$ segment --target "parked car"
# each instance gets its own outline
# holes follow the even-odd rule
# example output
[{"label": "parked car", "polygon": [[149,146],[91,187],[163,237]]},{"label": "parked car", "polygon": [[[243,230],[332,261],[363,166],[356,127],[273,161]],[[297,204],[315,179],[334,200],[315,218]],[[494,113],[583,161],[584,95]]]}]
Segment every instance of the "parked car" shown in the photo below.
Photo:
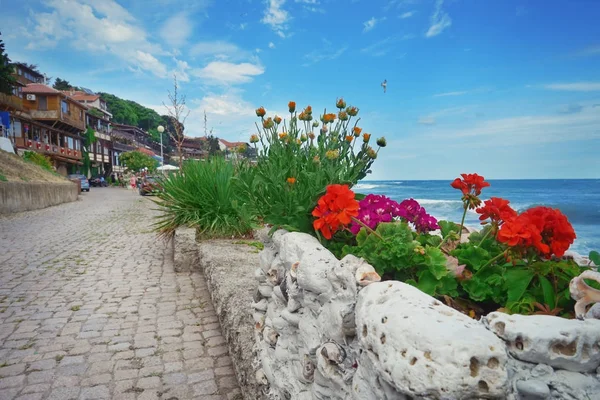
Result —
[{"label": "parked car", "polygon": [[161,187],[156,177],[151,176],[147,176],[137,181],[138,182],[139,194],[143,196],[149,194],[155,194],[161,191]]},{"label": "parked car", "polygon": [[88,192],[90,191],[90,184],[86,176],[82,174],[71,174],[67,176],[70,179],[79,179],[81,183],[81,191],[85,191]]},{"label": "parked car", "polygon": [[108,182],[106,180],[102,181],[101,176],[96,176],[91,178],[90,177],[90,182],[91,186],[96,187],[106,187],[108,186]]}]

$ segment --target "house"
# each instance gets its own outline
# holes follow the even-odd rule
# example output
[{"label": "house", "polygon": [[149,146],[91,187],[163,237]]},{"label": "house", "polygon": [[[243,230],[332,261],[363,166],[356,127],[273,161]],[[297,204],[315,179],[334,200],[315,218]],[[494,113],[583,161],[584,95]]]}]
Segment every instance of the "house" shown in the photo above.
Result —
[{"label": "house", "polygon": [[244,142],[230,142],[223,139],[219,139],[219,145],[220,149],[223,153],[227,159],[236,159],[240,157],[251,158],[256,158],[255,149],[251,147],[248,143]]},{"label": "house", "polygon": [[90,172],[91,176],[98,175],[108,175],[113,172],[120,172],[113,169],[115,158],[111,135],[111,122],[112,114],[108,111],[106,103],[100,96],[86,89],[85,91],[74,91],[76,90],[63,91],[63,93],[82,104],[88,107],[86,118],[86,123],[87,127],[94,130],[94,134],[96,141],[91,145],[88,153],[90,161]]},{"label": "house", "polygon": [[135,151],[140,151],[153,157],[160,161],[160,156],[156,155],[160,153],[160,144],[153,142],[149,133],[136,126],[122,124],[112,123],[110,136],[112,140],[113,154],[113,172],[123,172],[126,168],[119,162],[119,155],[124,152]]},{"label": "house", "polygon": [[[27,150],[39,152],[46,155],[52,160],[57,171],[64,175],[77,172],[81,169],[83,154],[82,134],[85,129],[85,118],[87,107],[58,91],[42,83],[29,83],[24,86],[19,86],[21,89],[15,97],[21,100],[21,108],[9,106],[10,114],[10,126],[5,134],[9,137],[19,152],[23,152]],[[19,85],[32,79],[40,79],[41,74],[34,75],[31,71],[22,66],[17,71],[21,70]]]},{"label": "house", "polygon": [[25,111],[23,107],[23,99],[24,97],[22,91],[25,86],[30,83],[44,83],[45,76],[23,63],[16,63],[12,65],[14,71],[12,75],[15,79],[15,84],[13,88],[13,93],[11,96],[0,92],[0,112],[7,113],[7,112],[11,115],[5,118],[5,123],[0,123],[0,136],[8,137],[13,136],[13,132],[8,132],[10,123],[6,123],[6,118],[12,118],[15,112],[23,113]]}]

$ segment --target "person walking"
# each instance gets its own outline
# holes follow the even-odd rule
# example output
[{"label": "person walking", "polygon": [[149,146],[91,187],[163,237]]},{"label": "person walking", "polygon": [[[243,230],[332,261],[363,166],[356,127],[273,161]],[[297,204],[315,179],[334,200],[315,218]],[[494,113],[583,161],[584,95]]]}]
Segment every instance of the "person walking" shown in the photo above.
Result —
[{"label": "person walking", "polygon": [[137,187],[137,179],[135,175],[132,175],[130,179],[130,185],[132,190],[134,191]]}]

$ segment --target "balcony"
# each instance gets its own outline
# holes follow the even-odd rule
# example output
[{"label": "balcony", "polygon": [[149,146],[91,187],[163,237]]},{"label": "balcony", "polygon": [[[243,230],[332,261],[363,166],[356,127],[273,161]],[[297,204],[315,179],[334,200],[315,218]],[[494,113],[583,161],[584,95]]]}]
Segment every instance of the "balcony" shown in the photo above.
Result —
[{"label": "balcony", "polygon": [[13,108],[17,110],[23,110],[23,99],[17,96],[4,94],[5,93],[0,93],[0,105],[5,106],[9,108]]},{"label": "balcony", "polygon": [[17,147],[44,154],[51,157],[55,157],[67,161],[82,161],[83,156],[81,151],[55,145],[21,138],[17,138],[16,141]]},{"label": "balcony", "polygon": [[31,110],[30,113],[33,119],[40,120],[56,120],[62,122],[67,125],[81,131],[85,131],[85,125],[84,121],[72,117],[68,114],[57,110]]}]

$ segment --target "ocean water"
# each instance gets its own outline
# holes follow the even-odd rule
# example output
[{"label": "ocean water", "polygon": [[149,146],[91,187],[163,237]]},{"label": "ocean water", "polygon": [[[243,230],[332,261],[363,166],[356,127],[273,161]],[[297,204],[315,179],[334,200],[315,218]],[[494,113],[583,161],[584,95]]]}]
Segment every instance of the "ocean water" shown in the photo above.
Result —
[{"label": "ocean water", "polygon": [[[575,230],[577,238],[570,250],[586,256],[591,250],[600,251],[600,180],[587,180],[489,180],[491,186],[483,189],[481,197],[483,201],[491,197],[501,197],[510,201],[512,207],[519,212],[533,206],[541,205],[560,209],[568,218]],[[366,194],[383,194],[397,201],[412,198],[416,200],[432,215],[439,219],[445,219],[459,223],[463,212],[460,192],[450,187],[451,181],[410,181],[362,181],[353,188],[356,192]],[[469,209],[465,222],[466,227],[480,229],[479,214]]]}]

